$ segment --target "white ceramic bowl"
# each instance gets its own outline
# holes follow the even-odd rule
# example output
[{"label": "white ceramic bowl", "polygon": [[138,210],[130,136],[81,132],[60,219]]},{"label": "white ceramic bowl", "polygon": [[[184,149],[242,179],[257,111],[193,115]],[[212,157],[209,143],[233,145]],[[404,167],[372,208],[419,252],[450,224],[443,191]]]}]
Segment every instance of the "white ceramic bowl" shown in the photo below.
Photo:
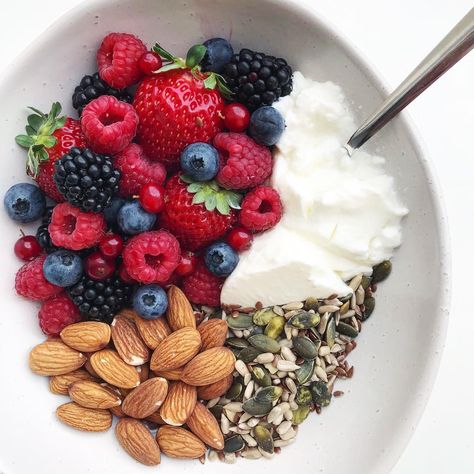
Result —
[{"label": "white ceramic bowl", "polygon": [[[167,472],[238,473],[250,468],[262,473],[387,473],[395,463],[416,426],[431,389],[438,365],[446,329],[449,267],[446,245],[446,225],[440,206],[439,192],[429,165],[410,124],[403,118],[398,118],[367,146],[388,157],[388,171],[395,176],[403,200],[411,212],[404,225],[404,244],[395,256],[393,276],[379,289],[376,310],[358,340],[358,348],[349,359],[356,367],[354,379],[338,383],[338,388],[347,392],[319,416],[313,416],[302,425],[296,442],[273,461],[246,462],[230,465],[163,460],[160,468]],[[212,36],[223,36],[231,39],[236,49],[243,45],[286,57],[295,68],[318,81],[330,80],[342,85],[353,105],[358,119],[362,120],[382,99],[386,92],[373,71],[349,44],[310,11],[305,10],[294,1],[264,0],[90,0],[69,13],[50,28],[12,65],[0,85],[1,123],[0,145],[1,195],[13,183],[24,180],[25,153],[14,144],[14,136],[22,130],[29,104],[46,111],[53,100],[60,100],[71,113],[70,98],[74,87],[83,74],[95,72],[94,55],[100,40],[109,31],[134,32],[150,45],[158,40],[170,50],[183,54],[188,46]],[[44,338],[38,329],[35,305],[15,296],[13,289],[14,274],[20,265],[11,250],[20,230],[1,212],[2,236],[1,258],[4,276],[1,280],[0,352],[1,374],[0,407],[0,472],[7,474],[47,473],[52,474],[120,474],[151,471],[127,456],[118,445],[112,431],[105,434],[84,434],[66,427],[55,419],[54,409],[67,399],[48,392],[47,380],[30,373],[27,364],[28,350]]]}]

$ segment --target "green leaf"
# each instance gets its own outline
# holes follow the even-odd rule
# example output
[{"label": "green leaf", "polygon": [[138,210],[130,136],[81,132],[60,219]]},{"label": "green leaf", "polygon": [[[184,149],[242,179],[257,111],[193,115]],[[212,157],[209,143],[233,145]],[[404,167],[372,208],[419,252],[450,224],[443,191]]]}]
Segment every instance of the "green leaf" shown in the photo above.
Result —
[{"label": "green leaf", "polygon": [[215,209],[217,205],[218,195],[214,194],[210,194],[204,203],[207,210],[212,212]]},{"label": "green leaf", "polygon": [[39,137],[36,143],[41,144],[46,148],[50,148],[54,146],[57,142],[57,138],[51,135],[48,135]]},{"label": "green leaf", "polygon": [[239,209],[241,208],[240,204],[242,199],[242,197],[240,194],[232,192],[228,192],[227,195],[227,201],[230,207],[234,209]]},{"label": "green leaf", "polygon": [[25,128],[25,129],[27,133],[27,134],[32,136],[36,135],[36,131],[31,127],[28,124]]},{"label": "green leaf", "polygon": [[25,148],[28,148],[34,144],[34,138],[27,135],[17,135],[15,138],[16,143],[21,146]]},{"label": "green leaf", "polygon": [[203,189],[203,185],[200,183],[191,183],[187,188],[188,192],[193,193],[193,194],[198,192],[202,190]]},{"label": "green leaf", "polygon": [[207,50],[206,45],[198,44],[191,47],[188,52],[186,58],[186,66],[190,68],[194,68],[196,66],[200,64],[205,55]]},{"label": "green leaf", "polygon": [[28,123],[29,126],[36,132],[40,129],[44,122],[42,117],[38,115],[34,114],[30,114],[27,119]]},{"label": "green leaf", "polygon": [[45,119],[46,116],[43,112],[35,108],[30,106],[30,107],[27,108],[29,109],[42,117],[44,117]]},{"label": "green leaf", "polygon": [[217,83],[215,74],[213,74],[211,73],[204,81],[204,85],[206,89],[215,89]]},{"label": "green leaf", "polygon": [[179,64],[175,63],[171,63],[163,66],[156,71],[156,73],[162,73],[168,71],[177,69],[181,69],[181,67]]},{"label": "green leaf", "polygon": [[54,118],[58,117],[62,109],[61,104],[58,102],[54,102],[51,108],[50,114],[48,114]]},{"label": "green leaf", "polygon": [[230,208],[227,201],[225,194],[218,193],[217,197],[217,201],[216,205],[217,209],[221,214],[225,215],[229,215],[230,211]]},{"label": "green leaf", "polygon": [[175,61],[175,56],[174,56],[163,48],[157,43],[153,46],[152,50],[156,53],[158,54],[165,59],[169,61]]},{"label": "green leaf", "polygon": [[215,74],[216,80],[217,82],[217,86],[219,90],[224,97],[228,99],[232,99],[233,93],[228,87],[226,81],[224,77],[218,74]]},{"label": "green leaf", "polygon": [[33,151],[33,147],[31,147],[28,151],[28,156],[26,168],[27,168],[27,173],[34,178],[36,178],[38,174],[39,170],[39,164]]},{"label": "green leaf", "polygon": [[42,148],[38,151],[39,161],[42,162],[48,161],[49,157],[49,156],[45,148]]},{"label": "green leaf", "polygon": [[56,120],[56,125],[54,131],[63,127],[65,124],[67,117],[61,117]]}]

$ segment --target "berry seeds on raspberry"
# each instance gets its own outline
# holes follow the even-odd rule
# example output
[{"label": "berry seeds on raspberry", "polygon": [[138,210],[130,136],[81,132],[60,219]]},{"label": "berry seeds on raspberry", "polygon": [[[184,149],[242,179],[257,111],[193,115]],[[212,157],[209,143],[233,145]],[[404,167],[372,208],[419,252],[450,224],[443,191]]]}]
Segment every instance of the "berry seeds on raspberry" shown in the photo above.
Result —
[{"label": "berry seeds on raspberry", "polygon": [[247,194],[242,201],[242,208],[239,216],[240,224],[247,229],[253,232],[259,232],[267,230],[275,226],[281,220],[283,209],[279,194],[275,189],[267,186],[259,186]]}]

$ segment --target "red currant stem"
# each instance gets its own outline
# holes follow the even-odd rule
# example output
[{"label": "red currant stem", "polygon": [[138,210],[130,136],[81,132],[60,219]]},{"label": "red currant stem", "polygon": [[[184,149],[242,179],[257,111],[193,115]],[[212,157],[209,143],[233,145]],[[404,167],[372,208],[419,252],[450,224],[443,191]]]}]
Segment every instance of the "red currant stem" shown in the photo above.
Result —
[{"label": "red currant stem", "polygon": [[19,229],[22,237],[25,237],[26,235],[24,231],[23,232],[23,228],[22,230],[21,228]]}]

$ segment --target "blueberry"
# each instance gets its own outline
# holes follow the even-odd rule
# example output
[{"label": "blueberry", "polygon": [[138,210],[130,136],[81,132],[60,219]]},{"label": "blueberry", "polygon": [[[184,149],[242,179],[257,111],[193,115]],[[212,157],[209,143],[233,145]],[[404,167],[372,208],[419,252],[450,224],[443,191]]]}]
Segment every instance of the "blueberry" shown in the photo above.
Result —
[{"label": "blueberry", "polygon": [[121,230],[126,234],[131,235],[135,235],[152,229],[156,221],[156,215],[146,212],[141,206],[138,201],[133,201],[123,205],[118,212],[117,218],[117,222]]},{"label": "blueberry", "polygon": [[117,221],[117,215],[122,206],[127,202],[124,198],[118,197],[113,197],[111,201],[107,207],[103,210],[104,217],[108,225],[111,226],[115,225]]},{"label": "blueberry", "polygon": [[285,122],[279,111],[270,106],[263,106],[254,111],[252,114],[249,127],[249,134],[256,142],[262,145],[269,146],[275,145],[281,137],[285,127]]},{"label": "blueberry", "polygon": [[231,246],[223,242],[217,242],[208,247],[205,252],[205,263],[209,271],[219,277],[225,277],[231,274],[236,267],[239,261],[238,254],[233,250]]},{"label": "blueberry", "polygon": [[156,319],[164,314],[168,306],[168,301],[166,293],[160,286],[153,284],[142,286],[135,292],[133,299],[133,309],[142,317],[146,319]]},{"label": "blueberry", "polygon": [[212,179],[217,174],[219,166],[219,156],[217,150],[212,146],[206,143],[197,142],[189,145],[181,152],[180,162],[182,170],[194,180],[197,181],[207,181]]},{"label": "blueberry", "polygon": [[21,223],[28,223],[40,219],[44,213],[46,206],[46,202],[43,192],[36,186],[29,183],[18,183],[9,188],[4,197],[4,206],[10,218]]},{"label": "blueberry", "polygon": [[222,38],[212,38],[203,43],[207,50],[205,55],[201,63],[202,71],[210,71],[220,73],[226,64],[229,63],[234,53],[232,45],[226,40]]},{"label": "blueberry", "polygon": [[49,282],[58,286],[65,287],[75,285],[80,279],[83,273],[83,265],[80,256],[68,250],[59,250],[48,255],[43,264],[43,272],[45,277]]}]

